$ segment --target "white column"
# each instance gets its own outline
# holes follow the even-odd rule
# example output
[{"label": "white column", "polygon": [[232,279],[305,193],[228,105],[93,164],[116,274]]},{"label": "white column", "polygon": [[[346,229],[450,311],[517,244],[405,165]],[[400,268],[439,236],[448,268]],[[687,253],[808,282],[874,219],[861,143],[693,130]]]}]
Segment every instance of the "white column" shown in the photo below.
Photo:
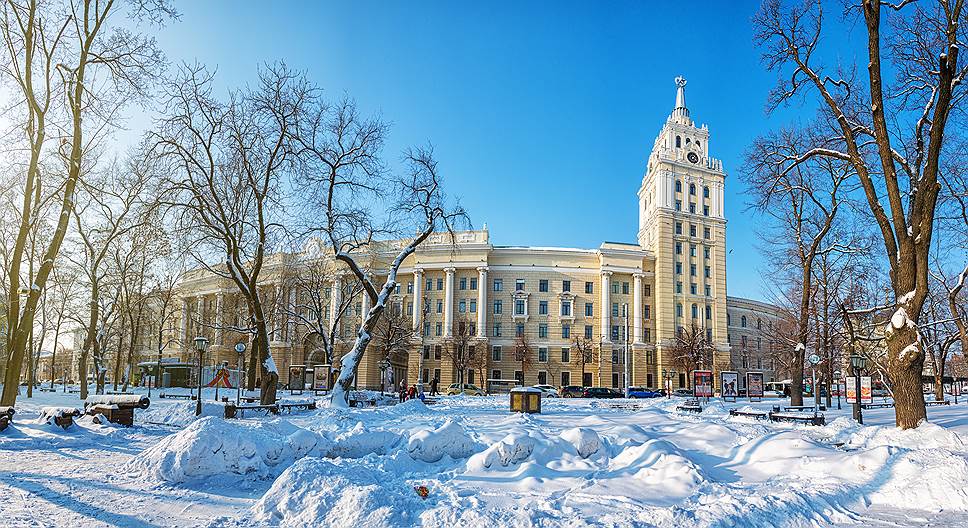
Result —
[{"label": "white column", "polygon": [[331,291],[329,322],[331,328],[332,328],[337,317],[338,313],[338,308],[341,301],[342,285],[341,278],[337,277],[332,281]]},{"label": "white column", "polygon": [[188,332],[189,330],[190,306],[188,299],[182,298],[182,309],[181,332],[181,337],[183,342],[187,342],[189,339]]},{"label": "white column", "polygon": [[611,314],[610,291],[610,281],[611,271],[601,271],[601,338],[603,342],[610,342],[610,318]]},{"label": "white column", "polygon": [[633,343],[643,343],[643,308],[642,304],[643,290],[642,292],[644,274],[636,272],[633,276],[634,280],[633,303],[634,301],[633,312],[633,330],[634,334]]},{"label": "white column", "polygon": [[444,322],[444,331],[445,337],[450,337],[454,334],[452,329],[453,321],[454,287],[454,276],[456,269],[452,267],[444,268],[445,274],[445,299]]},{"label": "white column", "polygon": [[223,333],[222,327],[223,323],[224,294],[220,292],[216,294],[215,321],[215,344],[221,344]]},{"label": "white column", "polygon": [[414,334],[419,334],[422,323],[423,309],[423,296],[424,270],[419,268],[414,270],[414,304],[412,321],[413,319],[413,330]]},{"label": "white column", "polygon": [[197,299],[198,328],[197,334],[201,335],[205,332],[206,328],[204,325],[204,297],[200,295]]},{"label": "white column", "polygon": [[479,275],[478,281],[477,332],[477,336],[482,337],[487,336],[486,325],[487,286],[487,275],[488,269],[485,265],[477,268]]}]

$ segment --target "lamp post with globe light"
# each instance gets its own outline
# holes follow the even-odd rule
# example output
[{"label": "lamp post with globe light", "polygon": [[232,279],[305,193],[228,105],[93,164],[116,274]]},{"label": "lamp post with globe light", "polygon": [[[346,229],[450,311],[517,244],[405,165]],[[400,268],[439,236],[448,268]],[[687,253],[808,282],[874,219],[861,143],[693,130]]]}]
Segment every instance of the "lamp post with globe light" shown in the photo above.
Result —
[{"label": "lamp post with globe light", "polygon": [[209,343],[208,339],[203,336],[199,336],[194,339],[195,346],[198,353],[198,391],[196,403],[196,410],[195,415],[199,417],[202,413],[202,370],[203,358]]},{"label": "lamp post with globe light", "polygon": [[244,354],[246,350],[246,345],[244,342],[240,342],[235,345],[235,350],[238,354],[237,367],[238,374],[237,387],[237,406],[241,401],[241,388],[243,377],[243,372]]},{"label": "lamp post with globe light", "polygon": [[855,378],[855,397],[853,413],[853,417],[859,424],[863,425],[863,420],[861,404],[861,372],[866,366],[867,359],[865,357],[858,354],[854,354],[849,357],[852,369],[853,367]]}]

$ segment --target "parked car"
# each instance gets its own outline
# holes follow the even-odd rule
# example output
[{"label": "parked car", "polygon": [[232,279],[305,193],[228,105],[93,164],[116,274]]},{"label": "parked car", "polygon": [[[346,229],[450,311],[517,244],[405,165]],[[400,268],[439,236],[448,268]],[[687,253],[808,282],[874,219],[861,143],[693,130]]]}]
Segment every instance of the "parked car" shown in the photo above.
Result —
[{"label": "parked car", "polygon": [[578,398],[583,397],[584,387],[580,386],[565,386],[560,389],[560,396],[566,398]]},{"label": "parked car", "polygon": [[673,391],[672,395],[678,397],[693,397],[694,393],[692,389],[684,388],[680,388]]},{"label": "parked car", "polygon": [[543,397],[559,397],[559,394],[557,388],[551,385],[535,385],[532,387],[541,390]]},{"label": "parked car", "polygon": [[584,390],[581,397],[586,398],[622,398],[623,394],[616,390],[610,388],[600,387],[589,387]]},{"label": "parked car", "polygon": [[662,397],[662,393],[656,390],[647,388],[639,387],[628,387],[628,398],[657,398]]},{"label": "parked car", "polygon": [[450,396],[462,394],[473,396],[484,396],[485,392],[474,384],[452,384],[447,389],[445,393],[446,395]]}]

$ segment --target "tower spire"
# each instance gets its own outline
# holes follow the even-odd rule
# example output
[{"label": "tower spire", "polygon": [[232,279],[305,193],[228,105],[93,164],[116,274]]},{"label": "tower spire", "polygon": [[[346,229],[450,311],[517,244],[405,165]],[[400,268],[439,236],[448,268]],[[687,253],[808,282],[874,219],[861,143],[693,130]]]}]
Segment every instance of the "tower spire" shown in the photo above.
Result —
[{"label": "tower spire", "polygon": [[685,87],[687,83],[686,79],[680,75],[675,78],[675,83],[677,87],[675,108],[674,108],[672,116],[674,119],[683,118],[689,118],[689,112],[685,102]]}]

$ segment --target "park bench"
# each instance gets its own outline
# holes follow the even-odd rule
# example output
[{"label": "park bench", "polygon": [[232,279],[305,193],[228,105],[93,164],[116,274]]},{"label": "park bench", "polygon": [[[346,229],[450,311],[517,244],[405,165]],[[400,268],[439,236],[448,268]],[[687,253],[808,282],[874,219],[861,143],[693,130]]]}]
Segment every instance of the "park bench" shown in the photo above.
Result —
[{"label": "park bench", "polygon": [[951,402],[947,400],[937,400],[933,401],[926,401],[925,404],[927,406],[948,405],[950,405]]},{"label": "park bench", "polygon": [[349,405],[352,407],[364,407],[369,406],[374,407],[378,404],[375,398],[359,397],[351,397],[349,400]]},{"label": "park bench", "polygon": [[233,402],[228,402],[224,408],[224,418],[228,419],[239,418],[244,418],[245,411],[261,411],[267,416],[270,414],[279,414],[279,405],[277,404],[264,405],[256,404],[241,404],[237,405]]},{"label": "park bench", "polygon": [[729,413],[731,416],[746,417],[750,417],[758,420],[762,419],[763,420],[768,419],[768,413],[761,411],[746,411],[735,409],[731,409]]},{"label": "park bench", "polygon": [[878,403],[865,403],[861,404],[861,408],[866,409],[885,408],[894,407],[894,402],[880,402]]},{"label": "park bench", "polygon": [[13,406],[0,406],[0,431],[2,431],[8,427],[9,423],[11,423],[13,419],[13,416],[16,412]]},{"label": "park bench", "polygon": [[425,397],[423,401],[424,404],[427,405],[437,404],[439,400],[435,398]]},{"label": "park bench", "polygon": [[100,423],[99,415],[103,417],[109,422],[133,427],[135,409],[147,409],[151,401],[145,396],[129,394],[116,394],[114,395],[97,395],[89,397],[84,403],[85,414],[93,416],[95,423]]},{"label": "park bench", "polygon": [[702,412],[702,408],[700,404],[698,399],[689,399],[691,400],[686,400],[683,404],[676,407],[676,411],[684,411],[700,413]]},{"label": "park bench", "polygon": [[56,392],[56,389],[51,387],[41,387],[38,389],[42,392],[52,392],[50,393]]},{"label": "park bench", "polygon": [[802,423],[810,425],[820,426],[825,425],[825,415],[818,413],[781,413],[773,411],[769,413],[769,420],[775,422],[785,422]]},{"label": "park bench", "polygon": [[107,391],[108,396],[109,395],[129,395],[133,394],[132,392],[128,391]]},{"label": "park bench", "polygon": [[38,422],[55,425],[67,430],[73,423],[74,418],[82,415],[79,409],[68,407],[42,407]]},{"label": "park bench", "polygon": [[276,403],[280,411],[286,411],[287,413],[291,413],[295,410],[311,410],[316,409],[316,404],[314,400],[312,401],[298,402]]},{"label": "park bench", "polygon": [[[794,406],[784,406],[783,409],[786,412],[800,412],[809,411],[811,412],[815,410],[815,405],[808,405]],[[824,405],[819,406],[819,410],[827,410]]]},{"label": "park bench", "polygon": [[240,399],[245,402],[252,404],[254,404],[261,401],[260,397],[256,396],[241,396]]}]

